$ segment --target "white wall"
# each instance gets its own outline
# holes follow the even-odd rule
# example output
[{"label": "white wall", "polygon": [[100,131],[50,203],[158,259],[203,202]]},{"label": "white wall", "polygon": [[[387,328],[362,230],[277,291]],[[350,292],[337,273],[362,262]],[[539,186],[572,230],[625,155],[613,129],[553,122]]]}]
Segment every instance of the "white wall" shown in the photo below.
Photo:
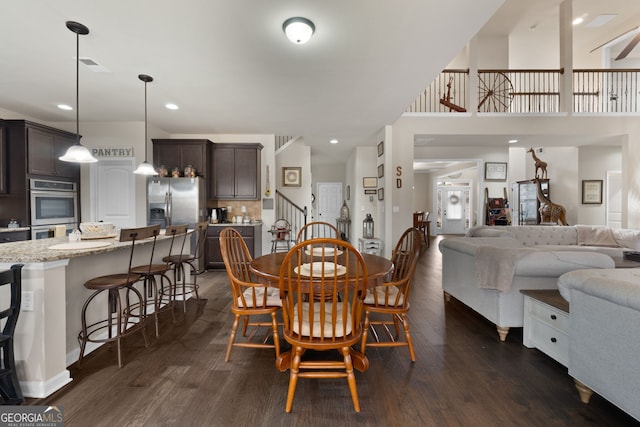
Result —
[{"label": "white wall", "polygon": [[579,150],[579,160],[580,170],[578,176],[578,181],[580,192],[580,204],[582,199],[582,180],[603,180],[603,204],[581,204],[578,212],[577,223],[582,224],[593,224],[606,225],[606,187],[607,171],[621,171],[621,149],[618,147],[581,147]]}]

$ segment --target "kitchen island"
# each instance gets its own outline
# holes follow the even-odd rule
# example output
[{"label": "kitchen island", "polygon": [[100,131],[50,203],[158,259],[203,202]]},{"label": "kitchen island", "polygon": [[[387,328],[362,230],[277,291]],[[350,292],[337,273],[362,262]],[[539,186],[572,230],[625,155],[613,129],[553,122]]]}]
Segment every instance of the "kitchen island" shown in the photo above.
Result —
[{"label": "kitchen island", "polygon": [[[67,367],[76,361],[79,354],[78,333],[81,328],[80,313],[85,300],[92,293],[82,285],[91,278],[116,272],[126,272],[129,261],[131,242],[120,242],[115,238],[95,240],[101,247],[73,249],[64,248],[69,241],[67,237],[62,237],[0,244],[0,270],[4,270],[17,263],[25,264],[22,273],[22,305],[14,338],[16,366],[23,394],[27,397],[46,397],[73,380]],[[137,242],[133,263],[137,265],[148,263],[152,245],[152,239]],[[162,234],[158,238],[154,255],[154,262],[161,262],[162,257],[168,255],[171,238]],[[98,344],[88,343],[86,354],[97,348]],[[102,317],[102,313],[89,313],[94,319]],[[98,303],[95,307],[106,307],[106,295],[104,301]],[[78,243],[84,244],[92,240],[84,240]],[[63,249],[51,249],[61,245]]]}]

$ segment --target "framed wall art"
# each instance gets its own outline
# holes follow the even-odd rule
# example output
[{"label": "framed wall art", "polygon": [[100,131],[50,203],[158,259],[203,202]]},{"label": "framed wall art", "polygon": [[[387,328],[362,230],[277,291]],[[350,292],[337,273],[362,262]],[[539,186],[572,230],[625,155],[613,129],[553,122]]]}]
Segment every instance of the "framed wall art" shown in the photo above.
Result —
[{"label": "framed wall art", "polygon": [[292,187],[301,187],[301,167],[282,167],[282,185]]},{"label": "framed wall art", "polygon": [[384,200],[384,188],[380,188],[377,190],[378,200],[380,201]]},{"label": "framed wall art", "polygon": [[376,188],[377,186],[377,182],[378,182],[376,177],[364,177],[363,180],[363,187],[366,188]]},{"label": "framed wall art", "polygon": [[350,199],[350,185],[347,185],[346,188],[346,200],[349,201]]},{"label": "framed wall art", "polygon": [[381,141],[377,146],[377,151],[378,157],[382,156],[384,153],[384,141]]},{"label": "framed wall art", "polygon": [[497,162],[485,162],[485,180],[507,180],[507,163]]},{"label": "framed wall art", "polygon": [[382,178],[384,175],[384,164],[379,164],[377,168],[378,178]]},{"label": "framed wall art", "polygon": [[582,180],[582,204],[602,204],[603,190],[603,180]]}]

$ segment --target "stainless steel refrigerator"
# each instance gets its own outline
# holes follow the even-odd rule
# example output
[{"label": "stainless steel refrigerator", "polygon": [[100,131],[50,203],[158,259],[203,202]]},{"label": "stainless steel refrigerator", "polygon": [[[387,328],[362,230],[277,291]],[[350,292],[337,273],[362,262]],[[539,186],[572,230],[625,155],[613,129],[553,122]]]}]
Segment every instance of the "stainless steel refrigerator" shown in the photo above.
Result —
[{"label": "stainless steel refrigerator", "polygon": [[[201,178],[171,178],[149,177],[147,185],[147,221],[148,225],[160,224],[164,228],[169,225],[189,224],[190,229],[194,227],[196,223],[207,219],[205,181]],[[193,234],[191,244],[191,252],[195,250],[197,236]],[[198,259],[198,272],[202,271],[205,264],[203,259]]]}]

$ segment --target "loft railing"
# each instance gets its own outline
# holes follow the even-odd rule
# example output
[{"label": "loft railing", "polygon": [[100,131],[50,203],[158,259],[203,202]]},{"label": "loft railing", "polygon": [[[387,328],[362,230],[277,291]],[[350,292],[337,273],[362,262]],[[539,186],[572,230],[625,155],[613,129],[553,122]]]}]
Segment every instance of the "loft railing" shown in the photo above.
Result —
[{"label": "loft railing", "polygon": [[[477,104],[473,110],[483,113],[554,113],[560,111],[562,69],[532,69],[511,70],[485,69],[478,71]],[[573,70],[573,99],[571,103],[574,112],[585,113],[640,113],[639,97],[640,83],[640,69],[602,69],[598,70]],[[468,70],[444,70],[416,100],[408,107],[407,112],[450,112],[454,113],[470,111]]]},{"label": "loft railing", "polygon": [[639,113],[639,88],[640,69],[611,69],[597,70],[575,69],[573,75],[574,98],[573,107],[573,112],[614,113]]},{"label": "loft railing", "polygon": [[306,206],[302,208],[297,205],[278,190],[276,189],[275,193],[276,195],[275,201],[276,205],[276,219],[285,219],[289,222],[291,229],[290,238],[294,241],[298,232],[307,222],[308,210]]}]

